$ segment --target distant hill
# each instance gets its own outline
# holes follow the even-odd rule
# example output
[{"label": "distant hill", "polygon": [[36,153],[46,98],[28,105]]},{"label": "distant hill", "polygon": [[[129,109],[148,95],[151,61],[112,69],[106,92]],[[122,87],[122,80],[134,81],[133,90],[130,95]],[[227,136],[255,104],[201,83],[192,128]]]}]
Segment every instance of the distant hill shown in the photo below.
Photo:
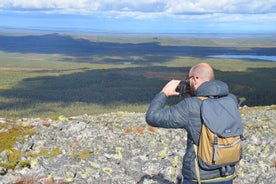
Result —
[{"label": "distant hill", "polygon": [[52,34],[43,35],[17,36],[0,36],[0,51],[9,52],[30,53],[53,54],[61,54],[77,56],[98,55],[102,55],[106,54],[111,55],[129,55],[133,54],[140,55],[154,54],[156,55],[179,56],[187,56],[204,58],[210,55],[232,54],[249,55],[275,55],[276,51],[276,48],[252,48],[249,50],[241,50],[237,48],[226,47],[222,47],[190,46],[171,46],[161,45],[157,42],[141,43],[134,44],[132,43],[99,42],[96,42],[81,38],[75,38],[71,36],[54,33]]}]

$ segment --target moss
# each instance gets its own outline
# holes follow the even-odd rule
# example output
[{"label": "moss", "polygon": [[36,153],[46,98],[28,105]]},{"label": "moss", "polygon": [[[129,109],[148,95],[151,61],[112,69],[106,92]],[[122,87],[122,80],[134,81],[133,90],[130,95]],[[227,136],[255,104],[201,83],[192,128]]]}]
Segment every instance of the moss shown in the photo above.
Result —
[{"label": "moss", "polygon": [[18,142],[24,143],[27,137],[36,134],[37,132],[31,129],[32,128],[28,126],[26,127],[8,123],[6,124],[1,124],[0,127],[1,131],[0,136],[0,153],[4,152],[5,150],[7,157],[7,162],[0,162],[0,166],[1,166],[7,169],[15,169],[16,166],[26,167],[30,167],[30,160],[22,160],[23,155],[24,156],[28,156],[32,158],[36,158],[40,156],[54,157],[62,153],[62,151],[58,148],[56,148],[50,151],[45,148],[41,148],[39,154],[23,153],[18,150],[14,148],[15,143]]},{"label": "moss", "polygon": [[72,156],[77,157],[78,157],[84,160],[88,158],[90,155],[90,150],[86,149],[81,150],[80,152],[72,154]]},{"label": "moss", "polygon": [[50,158],[53,157],[58,156],[56,155],[62,154],[62,150],[61,152],[60,148],[54,148],[53,150],[49,151],[48,149],[44,148],[40,148],[40,149],[39,153],[35,154],[29,153],[28,156],[34,158],[45,156]]},{"label": "moss", "polygon": [[18,150],[16,149],[13,149],[9,150],[5,150],[7,155],[8,161],[7,163],[0,163],[0,167],[1,166],[7,169],[12,169],[13,171],[18,164],[21,167],[26,167],[30,168],[30,160],[21,160],[22,153]]},{"label": "moss", "polygon": [[19,162],[20,162],[21,156],[19,151],[14,149],[10,149],[12,150],[5,150],[7,157],[8,162],[6,163],[2,162],[1,161],[0,166],[7,168],[5,169],[14,169]]},{"label": "moss", "polygon": [[30,161],[28,160],[21,160],[21,158],[23,154],[18,150],[14,148],[13,148],[16,142],[22,142],[23,144],[26,139],[26,137],[36,134],[37,132],[31,129],[31,127],[25,127],[13,124],[6,123],[8,124],[1,124],[0,127],[1,131],[0,136],[0,150],[1,154],[4,150],[5,151],[7,156],[7,162],[1,162],[0,165],[1,166],[7,169],[13,169],[18,165],[22,167],[30,167]]},{"label": "moss", "polygon": [[[17,141],[24,142],[26,137],[26,136],[30,136],[36,134],[36,131],[30,129],[30,127],[24,127],[13,125],[13,127],[4,131],[0,133],[0,152],[4,151],[5,150],[11,150],[16,142]],[[7,126],[5,127],[2,125],[1,129],[5,129]]]},{"label": "moss", "polygon": [[48,157],[54,157],[60,154],[62,154],[62,150],[61,152],[60,148],[56,148],[54,149],[50,152],[48,153]]},{"label": "moss", "polygon": [[0,125],[0,130],[4,129],[6,126],[3,126],[1,123]]},{"label": "moss", "polygon": [[25,142],[27,136],[30,136],[36,134],[36,131],[32,130],[31,127],[25,127],[17,125],[6,123],[8,124],[1,124],[0,127],[1,131],[0,136],[0,152],[1,154],[4,150],[6,152],[7,158],[7,163],[3,162],[0,163],[0,167],[1,166],[7,169],[14,169],[18,164],[22,167],[29,167],[30,163],[29,161],[21,161],[22,153],[18,150],[14,148],[13,148],[16,142],[20,142],[24,143],[24,140]]},{"label": "moss", "polygon": [[31,161],[29,160],[21,160],[19,163],[22,168],[26,167],[29,168],[31,167]]},{"label": "moss", "polygon": [[34,159],[41,156],[53,157],[58,155],[62,153],[62,151],[58,148],[53,149],[52,151],[48,151],[47,149],[43,148],[41,148],[39,153],[38,154],[34,154],[28,153],[28,154],[20,152],[20,151],[16,149],[6,150],[5,149],[8,158],[8,162],[6,163],[0,163],[0,167],[1,166],[7,169],[11,169],[14,170],[15,168],[15,167],[19,166],[23,168],[25,167],[30,168],[31,166],[31,160],[21,160],[23,156],[27,156],[32,158],[33,159]]},{"label": "moss", "polygon": [[15,163],[0,163],[0,166],[6,168],[8,170],[14,170],[16,166],[18,163],[14,164]]},{"label": "moss", "polygon": [[262,119],[263,122],[267,122],[271,121],[271,118],[266,118]]}]

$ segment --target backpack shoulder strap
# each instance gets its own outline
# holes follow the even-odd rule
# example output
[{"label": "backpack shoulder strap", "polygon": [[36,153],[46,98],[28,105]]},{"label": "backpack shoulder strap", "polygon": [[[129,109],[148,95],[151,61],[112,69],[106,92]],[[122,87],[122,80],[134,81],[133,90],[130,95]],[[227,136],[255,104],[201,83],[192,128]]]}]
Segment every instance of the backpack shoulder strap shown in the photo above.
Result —
[{"label": "backpack shoulder strap", "polygon": [[[195,163],[195,168],[197,179],[198,184],[201,184],[200,172],[199,168],[198,157],[198,147],[194,142],[193,146],[194,145],[195,156],[194,163],[195,161],[194,165]],[[203,101],[209,97],[205,96],[199,96],[196,98],[198,98]]]},{"label": "backpack shoulder strap", "polygon": [[192,144],[194,145],[195,155],[195,161],[194,159],[195,164],[195,168],[197,179],[198,184],[201,184],[200,173],[199,169],[198,156],[198,148],[196,144]]}]

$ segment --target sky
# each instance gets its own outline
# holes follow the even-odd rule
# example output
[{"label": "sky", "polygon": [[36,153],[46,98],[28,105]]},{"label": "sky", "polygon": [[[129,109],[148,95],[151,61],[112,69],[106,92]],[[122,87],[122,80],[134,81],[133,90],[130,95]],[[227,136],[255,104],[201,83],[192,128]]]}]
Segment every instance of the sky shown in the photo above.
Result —
[{"label": "sky", "polygon": [[276,0],[0,0],[0,28],[49,30],[83,32],[112,32],[135,33],[251,33],[258,33],[263,34],[272,33],[276,33]]}]

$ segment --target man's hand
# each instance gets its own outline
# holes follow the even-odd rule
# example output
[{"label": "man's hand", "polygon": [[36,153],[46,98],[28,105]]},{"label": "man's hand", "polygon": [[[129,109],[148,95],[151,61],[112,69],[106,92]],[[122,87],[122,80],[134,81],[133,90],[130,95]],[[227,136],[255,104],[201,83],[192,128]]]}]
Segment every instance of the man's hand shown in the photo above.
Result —
[{"label": "man's hand", "polygon": [[163,92],[167,97],[171,96],[180,95],[180,93],[175,91],[176,88],[180,82],[180,80],[172,80],[168,82],[164,87],[161,92]]}]

